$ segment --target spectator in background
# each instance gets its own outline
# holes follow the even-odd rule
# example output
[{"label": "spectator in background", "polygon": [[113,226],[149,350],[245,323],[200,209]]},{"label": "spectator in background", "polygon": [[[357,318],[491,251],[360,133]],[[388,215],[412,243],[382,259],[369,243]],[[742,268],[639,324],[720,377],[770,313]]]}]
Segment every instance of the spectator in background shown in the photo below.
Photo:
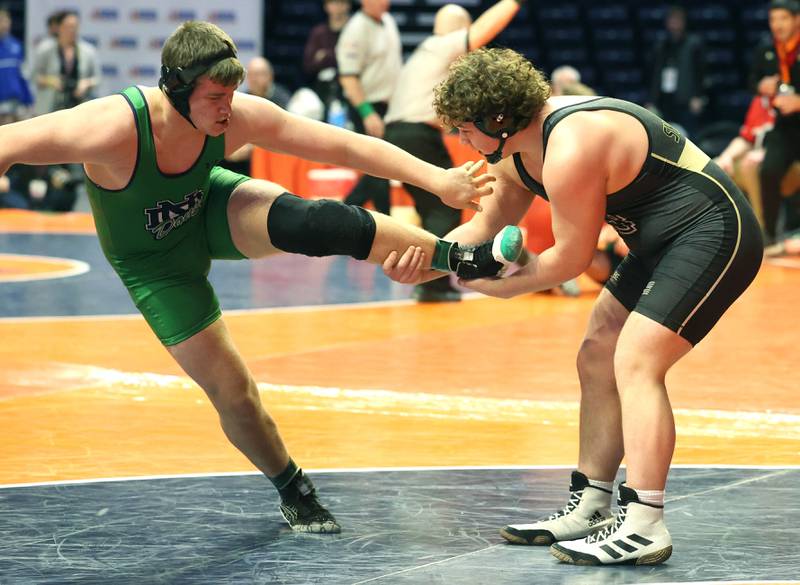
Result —
[{"label": "spectator in background", "polygon": [[572,83],[565,85],[561,91],[561,95],[584,96],[593,96],[597,95],[595,91],[590,87],[578,81]]},{"label": "spectator in background", "polygon": [[[77,197],[77,187],[83,180],[83,174],[74,175],[72,169],[67,165],[36,166],[17,164],[10,168],[4,176],[0,176],[0,208],[34,209],[54,211],[71,211]],[[7,104],[0,106],[0,126],[16,122],[18,118],[15,109]]]},{"label": "spectator in background", "polygon": [[65,13],[62,9],[51,13],[46,20],[46,28],[47,34],[36,41],[34,48],[34,55],[43,50],[49,45],[54,46],[57,42],[59,24]]},{"label": "spectator in background", "polygon": [[60,10],[51,13],[46,20],[46,35],[36,40],[33,51],[34,59],[37,54],[47,51],[49,47],[54,47],[57,43],[59,22],[60,23],[66,11]]},{"label": "spectator in background", "polygon": [[715,162],[730,176],[734,179],[747,195],[754,209],[756,216],[763,228],[763,214],[759,180],[759,169],[764,156],[763,143],[765,136],[774,126],[775,115],[766,96],[756,95],[751,101],[742,126],[739,133],[716,158]]},{"label": "spectator in background", "polygon": [[651,83],[649,108],[654,109],[666,121],[680,126],[691,136],[696,132],[700,116],[707,102],[703,45],[699,37],[686,32],[686,10],[679,6],[672,6],[667,10],[666,23],[667,35],[659,42],[656,48],[652,65],[653,76]]},{"label": "spectator in background", "polygon": [[[443,140],[441,126],[433,109],[433,88],[446,78],[449,66],[458,57],[489,42],[506,27],[519,10],[519,2],[515,0],[501,0],[485,11],[473,24],[470,14],[461,6],[449,3],[438,10],[434,22],[433,35],[425,39],[416,49],[401,70],[396,89],[390,100],[386,117],[386,140],[421,159],[443,168],[452,168],[453,162]],[[461,210],[447,206],[434,194],[410,184],[403,185],[413,199],[424,229],[439,236],[454,230],[461,222]],[[451,284],[449,278],[440,278],[415,286],[415,297],[421,302],[443,302],[460,300],[461,294]],[[388,183],[384,182],[385,188],[388,196]]]},{"label": "spectator in background", "polygon": [[246,78],[247,86],[247,93],[268,99],[285,110],[291,97],[291,93],[283,86],[275,81],[273,68],[270,62],[264,57],[257,56],[250,60],[247,67],[247,74]]},{"label": "spectator in background", "polygon": [[353,111],[351,117],[358,132],[377,137],[383,137],[384,131],[383,119],[402,66],[402,47],[396,22],[388,11],[390,6],[390,0],[362,0],[362,8],[351,17],[342,30],[336,48],[336,56],[339,69],[339,79],[346,97]]},{"label": "spectator in background", "polygon": [[60,10],[50,14],[46,20],[47,36],[44,40],[47,38],[51,38],[55,43],[58,36],[59,27],[60,23],[66,11]]},{"label": "spectator in background", "polygon": [[575,68],[569,65],[562,65],[553,70],[550,81],[553,96],[570,95],[570,94],[565,93],[565,88],[581,82],[581,76],[579,71]]},{"label": "spectator in background", "polygon": [[324,119],[328,119],[328,111],[333,101],[337,99],[342,103],[343,95],[338,79],[338,69],[336,57],[336,46],[340,33],[350,16],[351,5],[350,0],[324,0],[323,4],[327,17],[327,21],[314,27],[311,31],[304,50],[304,58],[303,65],[304,71],[311,81],[311,87],[317,94],[325,106]]},{"label": "spectator in background", "polygon": [[24,56],[21,42],[11,35],[11,27],[12,23],[10,9],[4,5],[0,5],[0,113],[16,112],[20,107],[30,106],[33,102],[29,87],[21,72],[21,67]]},{"label": "spectator in background", "polygon": [[[12,188],[11,182],[10,171],[4,175],[0,175],[0,208],[19,208],[26,209],[30,207],[27,197],[23,194]],[[16,121],[15,109],[7,105],[0,105],[0,126],[12,123]]]},{"label": "spectator in background", "polygon": [[[73,210],[78,194],[78,187],[84,180],[83,175],[80,171],[76,173],[73,165],[61,165],[35,166],[18,164],[9,170],[6,176],[9,182],[9,192],[15,201],[25,204],[17,205],[0,205],[45,211],[67,212]],[[0,184],[0,192],[4,191]]]},{"label": "spectator in background", "polygon": [[[358,132],[380,138],[384,136],[385,128],[383,119],[402,67],[402,47],[396,22],[389,12],[390,0],[362,0],[362,8],[352,16],[342,30],[335,50],[339,69],[339,79],[349,104],[350,118]],[[371,200],[376,210],[385,214],[390,214],[390,202],[388,184],[382,180],[364,174],[346,199],[344,203],[361,206]]]},{"label": "spectator in background", "polygon": [[769,99],[775,112],[774,128],[764,138],[764,156],[759,175],[766,249],[767,256],[783,253],[783,245],[778,238],[778,221],[781,202],[781,182],[794,161],[800,160],[800,97],[796,94],[800,83],[800,65],[797,60],[800,47],[800,4],[795,0],[772,0],[769,6],[769,23],[771,38],[756,49],[750,74],[750,84],[754,92]]},{"label": "spectator in background", "polygon": [[[274,75],[272,65],[265,57],[256,56],[249,61],[246,71],[246,80],[247,86],[246,93],[268,99],[280,107],[286,110],[291,96],[288,90],[274,81]],[[246,144],[225,158],[219,165],[240,174],[250,175],[253,144]]]},{"label": "spectator in background", "polygon": [[[326,121],[325,114],[325,106],[315,91],[307,87],[302,87],[293,93],[287,105],[287,111],[293,114],[313,119],[319,121]],[[339,103],[340,110],[344,112],[343,105]],[[342,123],[339,127],[345,127]]]},{"label": "spectator in background", "polygon": [[79,19],[76,12],[66,11],[60,14],[57,39],[55,43],[43,41],[37,46],[33,60],[32,76],[36,84],[35,114],[38,115],[75,106],[94,97],[94,89],[99,82],[99,67],[96,50],[93,46],[79,38]]}]

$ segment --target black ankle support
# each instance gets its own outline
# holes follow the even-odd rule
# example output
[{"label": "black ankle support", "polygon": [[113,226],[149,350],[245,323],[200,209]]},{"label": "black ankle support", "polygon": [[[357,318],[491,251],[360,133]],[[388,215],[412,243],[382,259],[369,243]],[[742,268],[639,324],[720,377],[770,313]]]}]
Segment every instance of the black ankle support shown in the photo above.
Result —
[{"label": "black ankle support", "polygon": [[276,476],[269,478],[270,480],[279,492],[289,486],[295,478],[295,476],[302,472],[300,468],[296,465],[294,461],[290,458],[286,468]]},{"label": "black ankle support", "polygon": [[368,257],[375,237],[376,229],[375,221],[371,214],[361,207],[346,205],[338,201],[327,199],[307,200],[289,193],[283,193],[271,204],[267,219],[267,227],[270,240],[275,247],[286,252],[295,253],[311,256],[346,255],[362,260]]},{"label": "black ankle support", "polygon": [[305,496],[315,491],[314,485],[310,478],[290,459],[286,469],[277,476],[270,479],[278,491],[282,501],[291,501],[303,496]]}]

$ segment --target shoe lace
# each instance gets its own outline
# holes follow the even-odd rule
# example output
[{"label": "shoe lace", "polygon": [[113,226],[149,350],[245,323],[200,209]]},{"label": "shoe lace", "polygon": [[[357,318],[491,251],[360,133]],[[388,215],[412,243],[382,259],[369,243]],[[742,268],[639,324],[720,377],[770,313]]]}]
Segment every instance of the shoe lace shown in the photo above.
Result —
[{"label": "shoe lace", "polygon": [[627,505],[620,505],[619,510],[615,518],[615,523],[587,536],[585,541],[588,543],[592,543],[604,540],[619,529],[625,520],[627,512]]},{"label": "shoe lace", "polygon": [[571,492],[570,498],[564,508],[550,515],[546,520],[554,520],[567,515],[577,508],[581,501],[584,489]]}]

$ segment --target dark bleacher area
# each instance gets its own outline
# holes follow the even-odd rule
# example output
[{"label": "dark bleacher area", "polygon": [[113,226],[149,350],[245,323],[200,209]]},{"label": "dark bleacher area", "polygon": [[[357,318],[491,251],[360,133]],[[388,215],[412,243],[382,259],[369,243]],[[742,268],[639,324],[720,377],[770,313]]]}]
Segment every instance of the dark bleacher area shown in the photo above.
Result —
[{"label": "dark bleacher area", "polygon": [[[580,70],[584,82],[600,93],[641,103],[646,101],[650,78],[648,65],[655,42],[664,32],[664,16],[669,3],[644,0],[538,2],[530,0],[508,28],[496,40],[495,45],[511,47],[523,53],[548,74],[558,65],[569,64]],[[741,123],[751,96],[746,85],[753,49],[760,39],[768,34],[766,0],[726,0],[724,1],[686,3],[690,31],[702,36],[705,41],[710,101],[705,122],[711,124],[722,121]],[[307,83],[302,70],[302,52],[310,29],[325,18],[321,0],[264,0],[265,55],[273,62],[277,80],[292,90]],[[401,30],[406,55],[431,32],[434,13],[446,0],[393,0],[391,10]],[[5,0],[13,15],[13,34],[24,40],[24,0]],[[487,0],[455,0],[476,16],[495,2]]]},{"label": "dark bleacher area", "polygon": [[[568,2],[529,2],[506,31],[500,35],[494,44],[515,49],[526,55],[548,74],[558,65],[569,64],[580,70],[584,82],[600,93],[641,103],[647,101],[650,80],[649,65],[654,45],[664,31],[664,15],[670,3],[630,0],[601,2],[580,0]],[[747,87],[747,74],[755,45],[768,34],[766,1],[727,0],[727,1],[686,3],[689,30],[701,36],[705,41],[710,101],[705,122],[711,124],[722,121],[741,122],[751,97]],[[268,0],[265,18],[265,55],[274,63],[277,79],[293,89],[305,84],[301,67],[303,47],[310,27],[324,20],[321,0]],[[431,33],[433,13],[443,4],[444,0],[393,0],[391,10],[403,34],[404,51],[409,54],[420,40]],[[492,5],[492,0],[460,0],[474,16]]]},{"label": "dark bleacher area", "polygon": [[9,8],[12,20],[12,25],[11,34],[19,40],[24,40],[25,28],[25,0],[0,0],[0,4],[4,5]]}]

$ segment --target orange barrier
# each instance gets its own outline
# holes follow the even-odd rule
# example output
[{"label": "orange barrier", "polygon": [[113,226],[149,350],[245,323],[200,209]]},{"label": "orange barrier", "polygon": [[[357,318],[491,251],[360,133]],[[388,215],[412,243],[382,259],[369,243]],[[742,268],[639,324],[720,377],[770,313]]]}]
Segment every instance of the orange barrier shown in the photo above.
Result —
[{"label": "orange barrier", "polygon": [[[314,162],[289,155],[269,151],[256,147],[253,151],[251,162],[251,177],[276,182],[295,194],[306,197],[326,197],[343,199],[358,179],[361,174],[327,164]],[[537,254],[554,244],[550,223],[550,211],[549,204],[537,196],[533,202],[526,216],[519,225],[527,231],[526,247]],[[479,160],[483,157],[469,146],[461,143],[456,135],[444,135],[445,144],[456,166],[466,162]],[[413,201],[403,187],[393,182],[391,190],[391,206],[413,206]],[[465,222],[474,213],[465,209],[462,217]]]},{"label": "orange barrier", "polygon": [[259,179],[265,179],[279,184],[294,194],[305,196],[312,195],[309,191],[308,176],[310,169],[332,168],[332,165],[313,162],[290,155],[268,151],[257,147],[253,151],[251,159],[251,177]]}]

